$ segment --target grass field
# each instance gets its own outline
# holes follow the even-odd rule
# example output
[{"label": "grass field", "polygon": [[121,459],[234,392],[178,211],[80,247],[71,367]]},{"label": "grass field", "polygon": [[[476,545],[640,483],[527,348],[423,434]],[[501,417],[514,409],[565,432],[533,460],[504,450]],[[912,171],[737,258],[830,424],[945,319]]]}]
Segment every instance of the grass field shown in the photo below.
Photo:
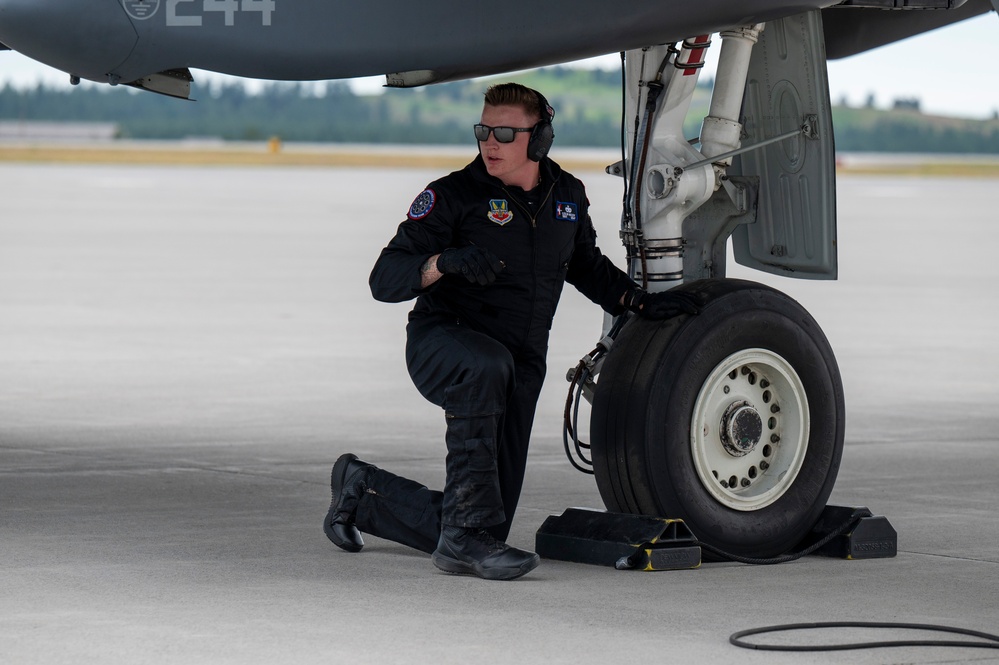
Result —
[{"label": "grass field", "polygon": [[[84,145],[0,144],[0,162],[15,163],[108,164],[166,165],[189,166],[302,167],[393,167],[403,168],[456,169],[467,163],[470,154],[467,147],[428,148],[425,152],[415,148],[395,149],[390,146],[285,146],[277,142],[208,145],[179,143]],[[935,159],[845,161],[837,165],[837,172],[842,174],[899,175],[931,177],[968,177],[999,178],[999,160]],[[556,159],[569,171],[603,170],[613,160],[606,152],[590,155],[584,152],[559,154]]]}]

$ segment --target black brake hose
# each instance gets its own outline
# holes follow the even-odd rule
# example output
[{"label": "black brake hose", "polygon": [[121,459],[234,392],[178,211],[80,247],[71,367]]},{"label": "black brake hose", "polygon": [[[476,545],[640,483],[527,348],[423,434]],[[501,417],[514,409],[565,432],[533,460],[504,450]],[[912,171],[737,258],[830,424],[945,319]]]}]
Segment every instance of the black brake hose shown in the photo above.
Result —
[{"label": "black brake hose", "polygon": [[[960,628],[931,624],[868,622],[847,621],[849,622],[827,622],[790,624],[770,626],[739,631],[730,636],[729,641],[732,645],[742,648],[758,650],[801,652],[808,651],[833,651],[889,647],[916,646],[934,646],[999,649],[999,636],[982,632]],[[775,632],[826,628],[863,628],[924,630],[972,636],[987,641],[935,640],[898,640],[833,644],[807,645],[787,645],[759,644],[743,641],[742,637]]]},{"label": "black brake hose", "polygon": [[[586,382],[595,376],[588,363],[594,363],[609,351],[610,346],[630,317],[630,313],[626,312],[617,316],[607,334],[587,356],[580,360],[569,379],[570,384],[563,414],[563,442],[565,454],[574,468],[582,473],[593,475],[592,460],[586,457],[581,449],[589,449],[590,445],[580,440],[578,432],[578,417],[580,400]],[[570,437],[579,459],[583,465],[571,454]]]},{"label": "black brake hose", "polygon": [[[594,360],[603,354],[599,345],[580,361],[576,367],[572,376],[563,415],[563,442],[565,454],[574,468],[582,473],[593,475],[592,462],[583,452],[582,448],[589,448],[589,445],[581,441],[578,434],[578,417],[579,403],[585,382],[591,375],[590,371],[587,366],[587,359]],[[577,456],[573,456],[570,447],[570,436]]]}]

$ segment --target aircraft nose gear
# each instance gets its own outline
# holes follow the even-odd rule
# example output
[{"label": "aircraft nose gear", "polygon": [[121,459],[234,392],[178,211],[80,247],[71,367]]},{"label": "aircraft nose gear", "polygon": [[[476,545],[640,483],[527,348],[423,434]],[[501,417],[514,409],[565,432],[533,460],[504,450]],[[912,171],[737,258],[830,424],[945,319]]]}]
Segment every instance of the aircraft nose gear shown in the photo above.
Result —
[{"label": "aircraft nose gear", "polygon": [[685,292],[703,302],[699,314],[652,322],[634,316],[619,328],[604,356],[589,356],[569,377],[577,389],[574,401],[567,400],[567,422],[580,392],[592,392],[590,446],[578,442],[575,415],[571,422],[577,457],[589,463],[608,511],[682,520],[708,552],[767,560],[785,552],[809,534],[822,513],[836,479],[844,445],[845,411],[842,382],[832,349],[816,321],[791,297],[765,285],[725,278],[729,239],[735,260],[748,267],[790,277],[834,280],[836,272],[835,156],[820,12],[810,12],[772,22],[724,30],[709,111],[695,140],[683,129],[696,85],[697,68],[708,38],[626,52],[624,59],[624,155],[608,172],[624,177],[624,199],[621,236],[627,250],[629,276],[652,292]]}]

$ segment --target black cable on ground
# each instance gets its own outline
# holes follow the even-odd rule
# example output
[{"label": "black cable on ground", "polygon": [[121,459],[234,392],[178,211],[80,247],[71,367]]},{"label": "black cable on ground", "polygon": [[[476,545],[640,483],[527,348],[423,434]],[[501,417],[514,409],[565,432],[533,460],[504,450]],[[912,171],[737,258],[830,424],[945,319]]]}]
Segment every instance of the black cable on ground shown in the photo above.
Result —
[{"label": "black cable on ground", "polygon": [[694,542],[703,549],[724,559],[736,562],[754,565],[771,565],[790,562],[799,559],[816,551],[835,538],[851,530],[858,521],[864,517],[870,516],[870,512],[866,509],[857,509],[846,520],[819,540],[803,550],[769,558],[760,558],[748,557],[732,554],[698,540]]},{"label": "black cable on ground", "polygon": [[[734,633],[729,638],[730,643],[741,648],[760,650],[801,652],[806,651],[835,651],[886,647],[919,646],[957,647],[999,649],[999,636],[987,633],[960,628],[930,624],[865,622],[851,622],[828,622],[791,624],[770,626],[745,630]],[[741,639],[748,636],[775,632],[825,628],[864,628],[924,630],[964,635],[980,638],[986,642],[951,640],[903,640],[834,644],[810,645],[783,645],[757,644],[746,642]]]},{"label": "black cable on ground", "polygon": [[[870,516],[870,511],[865,508],[854,510],[849,518],[836,527],[815,543],[800,551],[769,558],[759,558],[742,556],[727,552],[719,548],[696,539],[689,543],[713,554],[723,559],[735,562],[753,565],[771,565],[790,562],[799,559],[816,551],[835,538],[851,530],[860,519]],[[634,553],[617,561],[615,567],[619,570],[628,570],[638,568],[646,557],[645,547],[639,547]]]}]

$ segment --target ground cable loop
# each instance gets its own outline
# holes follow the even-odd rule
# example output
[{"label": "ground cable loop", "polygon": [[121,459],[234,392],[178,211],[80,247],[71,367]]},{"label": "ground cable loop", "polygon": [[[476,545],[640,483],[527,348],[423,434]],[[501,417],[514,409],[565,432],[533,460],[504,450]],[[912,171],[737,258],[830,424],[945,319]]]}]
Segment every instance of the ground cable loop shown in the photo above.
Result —
[{"label": "ground cable loop", "polygon": [[[863,622],[827,622],[791,624],[770,626],[739,631],[730,636],[729,641],[732,645],[742,648],[757,650],[784,651],[802,652],[807,651],[832,651],[905,646],[938,646],[999,649],[999,635],[960,628],[930,624]],[[958,641],[954,640],[904,640],[818,645],[786,645],[756,644],[742,641],[742,637],[775,632],[826,628],[877,628],[922,630],[944,632],[977,637],[991,642]]]}]

